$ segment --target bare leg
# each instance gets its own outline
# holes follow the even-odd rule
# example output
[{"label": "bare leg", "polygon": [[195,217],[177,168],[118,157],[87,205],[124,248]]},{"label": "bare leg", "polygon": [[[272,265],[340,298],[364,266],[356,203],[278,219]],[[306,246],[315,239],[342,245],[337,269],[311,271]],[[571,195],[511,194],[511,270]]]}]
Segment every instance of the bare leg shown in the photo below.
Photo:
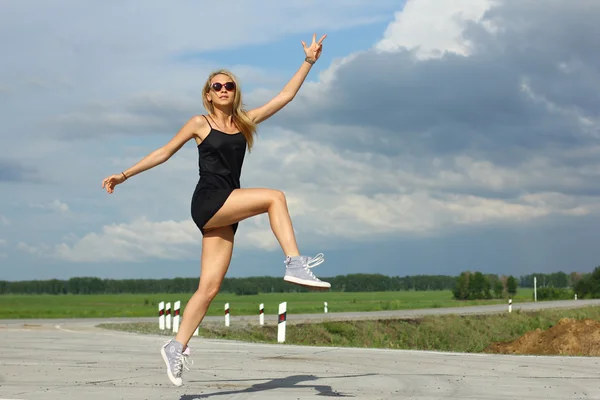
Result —
[{"label": "bare leg", "polygon": [[319,280],[311,271],[311,267],[321,264],[324,255],[320,254],[313,258],[304,257],[300,256],[285,196],[281,191],[269,189],[255,188],[257,189],[235,189],[217,213],[205,224],[204,228],[209,229],[230,225],[250,217],[267,212],[269,216],[271,228],[277,239],[285,255],[285,270],[284,281],[317,289],[326,289],[331,287],[330,283]]},{"label": "bare leg", "polygon": [[194,332],[204,317],[212,301],[219,291],[223,280],[230,264],[233,248],[233,243],[234,237],[232,228],[229,226],[208,230],[203,237],[202,244],[201,267],[201,276],[198,288],[188,302],[185,308],[181,324],[175,339],[185,347],[188,343]]},{"label": "bare leg", "polygon": [[271,228],[279,243],[283,251],[285,256],[298,256],[299,252],[286,200],[284,193],[278,190],[259,188],[245,188],[243,189],[235,189],[221,208],[208,222],[205,226],[206,229],[216,227],[227,226],[240,221],[259,214],[268,213]]}]

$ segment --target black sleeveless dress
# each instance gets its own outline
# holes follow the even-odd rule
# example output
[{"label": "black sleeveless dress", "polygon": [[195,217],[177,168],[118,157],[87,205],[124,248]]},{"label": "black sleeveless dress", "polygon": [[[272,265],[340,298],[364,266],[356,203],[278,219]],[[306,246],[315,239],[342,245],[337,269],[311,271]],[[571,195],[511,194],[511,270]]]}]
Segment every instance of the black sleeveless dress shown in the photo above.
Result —
[{"label": "black sleeveless dress", "polygon": [[[230,134],[214,129],[206,117],[211,129],[205,139],[197,146],[199,155],[199,173],[200,177],[192,197],[191,206],[191,217],[200,230],[204,234],[204,226],[217,212],[223,205],[233,190],[240,187],[240,177],[247,145],[246,139],[241,132]],[[238,222],[232,225],[234,235],[237,230]]]}]

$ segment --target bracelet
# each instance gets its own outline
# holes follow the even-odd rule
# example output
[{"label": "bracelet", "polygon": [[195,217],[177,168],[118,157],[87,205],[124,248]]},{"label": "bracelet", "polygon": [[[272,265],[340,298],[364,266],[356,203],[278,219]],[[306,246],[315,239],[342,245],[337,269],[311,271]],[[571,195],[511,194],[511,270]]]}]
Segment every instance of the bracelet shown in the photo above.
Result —
[{"label": "bracelet", "polygon": [[308,64],[315,65],[313,64],[317,61],[314,59],[310,59],[312,58],[305,57],[305,62],[310,63]]},{"label": "bracelet", "polygon": [[122,174],[125,180],[129,179],[128,178],[124,173],[125,172],[120,173]]}]

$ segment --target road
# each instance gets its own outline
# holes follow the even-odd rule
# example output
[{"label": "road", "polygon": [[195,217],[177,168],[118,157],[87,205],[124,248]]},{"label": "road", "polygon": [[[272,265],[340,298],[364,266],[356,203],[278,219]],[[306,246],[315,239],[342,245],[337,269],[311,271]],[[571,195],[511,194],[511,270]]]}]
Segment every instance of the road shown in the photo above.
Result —
[{"label": "road", "polygon": [[[451,314],[464,315],[487,314],[503,313],[508,311],[508,305],[487,305],[485,306],[475,306],[440,308],[380,311],[372,312],[334,312],[315,314],[299,314],[287,313],[287,323],[292,324],[310,322],[356,320],[391,319],[411,319],[431,315],[446,315]],[[572,300],[517,303],[512,305],[512,311],[534,311],[546,309],[558,309],[579,308],[589,306],[600,306],[600,299],[593,300]],[[154,322],[158,323],[158,319],[153,317],[120,318],[58,319],[53,320],[55,324],[97,324],[107,322],[125,323],[130,322]],[[241,316],[231,313],[230,318],[231,324],[241,323],[248,324],[258,324],[259,320],[258,313],[254,316]],[[224,316],[208,316],[204,319],[204,323],[224,323]],[[276,324],[278,316],[274,314],[265,314],[265,324]],[[23,323],[23,320],[16,319],[12,320],[0,320],[0,327],[15,324]],[[34,324],[44,323],[48,320],[31,319],[27,322]]]},{"label": "road", "polygon": [[[210,340],[194,337],[190,343],[194,365],[184,374],[185,384],[180,388],[173,387],[167,379],[158,349],[165,339],[161,336],[143,335],[105,330],[95,327],[100,320],[13,320],[0,323],[0,399],[33,400],[84,399],[88,400],[125,399],[168,399],[189,400],[210,398],[219,399],[311,399],[327,397],[344,397],[362,399],[474,399],[483,400],[515,398],[522,399],[600,399],[600,359],[591,357],[539,357],[390,350],[312,347],[304,346],[250,344],[231,341]],[[571,301],[572,306],[566,302],[538,303],[534,306],[556,307],[600,305],[598,302]],[[411,318],[426,311],[403,313],[389,312],[376,316]],[[461,313],[498,312],[487,307],[460,308]],[[364,314],[351,313],[345,317],[358,318]],[[448,313],[448,309],[433,309],[437,313]],[[331,314],[324,317],[336,319],[341,316]]]}]

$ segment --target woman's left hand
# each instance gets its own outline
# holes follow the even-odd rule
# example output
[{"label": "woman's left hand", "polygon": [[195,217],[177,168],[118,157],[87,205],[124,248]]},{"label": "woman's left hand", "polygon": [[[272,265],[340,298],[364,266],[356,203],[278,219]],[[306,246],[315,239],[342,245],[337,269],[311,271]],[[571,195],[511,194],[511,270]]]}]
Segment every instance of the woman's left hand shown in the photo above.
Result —
[{"label": "woman's left hand", "polygon": [[307,47],[305,42],[301,41],[307,58],[317,61],[316,60],[320,57],[322,50],[322,41],[326,38],[326,34],[322,36],[318,42],[316,42],[316,32],[313,36],[311,46]]}]

